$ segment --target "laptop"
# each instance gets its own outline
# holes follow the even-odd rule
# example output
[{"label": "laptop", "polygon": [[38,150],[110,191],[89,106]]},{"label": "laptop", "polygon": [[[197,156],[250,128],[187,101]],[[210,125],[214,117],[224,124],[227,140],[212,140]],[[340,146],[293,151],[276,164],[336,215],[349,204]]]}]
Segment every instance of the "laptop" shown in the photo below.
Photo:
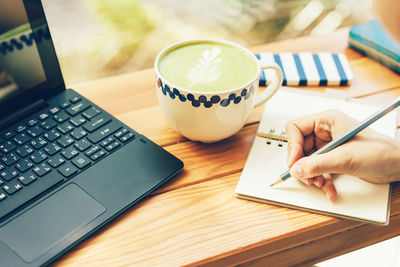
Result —
[{"label": "laptop", "polygon": [[0,256],[0,266],[36,266],[48,264],[150,193],[182,170],[183,165],[181,161],[147,138],[124,124],[92,102],[71,89],[66,89],[55,52],[41,2],[37,0],[0,0]]}]

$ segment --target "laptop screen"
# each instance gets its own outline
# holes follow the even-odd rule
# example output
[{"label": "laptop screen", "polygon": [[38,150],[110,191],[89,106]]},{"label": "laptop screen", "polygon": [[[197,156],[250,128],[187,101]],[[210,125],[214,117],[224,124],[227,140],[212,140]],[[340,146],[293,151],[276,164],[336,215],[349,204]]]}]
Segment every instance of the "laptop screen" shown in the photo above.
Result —
[{"label": "laptop screen", "polygon": [[8,104],[6,109],[12,109],[11,103],[21,104],[26,101],[33,101],[39,97],[44,97],[53,88],[59,87],[64,85],[48,27],[40,0],[0,0],[0,108],[4,109],[4,105]]}]

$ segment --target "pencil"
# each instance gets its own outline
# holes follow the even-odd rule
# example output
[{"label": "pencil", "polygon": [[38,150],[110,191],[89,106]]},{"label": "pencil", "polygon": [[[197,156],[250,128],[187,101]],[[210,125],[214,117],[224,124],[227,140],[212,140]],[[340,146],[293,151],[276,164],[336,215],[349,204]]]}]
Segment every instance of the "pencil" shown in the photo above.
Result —
[{"label": "pencil", "polygon": [[[400,105],[400,97],[397,100],[385,108],[373,114],[350,129],[318,150],[312,155],[322,154],[328,152],[337,147],[343,144],[352,138],[361,131],[376,121],[396,108]],[[272,187],[286,180],[291,177],[290,170],[285,171],[287,172],[282,173],[278,179],[270,185]]]}]

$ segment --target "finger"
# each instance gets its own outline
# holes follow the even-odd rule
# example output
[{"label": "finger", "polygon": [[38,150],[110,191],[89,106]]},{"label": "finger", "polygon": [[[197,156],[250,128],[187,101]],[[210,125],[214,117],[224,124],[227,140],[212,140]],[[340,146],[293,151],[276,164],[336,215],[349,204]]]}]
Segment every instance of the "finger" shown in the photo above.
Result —
[{"label": "finger", "polygon": [[289,168],[297,161],[304,156],[303,149],[299,144],[293,144],[289,146],[288,147],[287,162]]},{"label": "finger", "polygon": [[309,178],[321,175],[325,173],[347,173],[351,171],[346,169],[349,168],[350,164],[348,164],[349,160],[349,155],[350,153],[338,147],[329,152],[323,154],[307,156],[302,158],[295,163],[290,169],[290,173],[292,177],[299,178]]},{"label": "finger", "polygon": [[300,181],[307,185],[309,185],[313,184],[314,180],[314,178],[309,178],[305,179],[299,179]]},{"label": "finger", "polygon": [[322,187],[323,192],[324,192],[327,197],[329,201],[335,201],[337,197],[337,192],[332,180],[330,179],[325,179],[325,183]]},{"label": "finger", "polygon": [[306,153],[305,152],[305,156],[309,156],[315,153],[316,149],[314,148],[311,149],[311,150]]},{"label": "finger", "polygon": [[325,178],[321,175],[316,177],[313,180],[313,184],[320,188],[322,188],[325,183]]},{"label": "finger", "polygon": [[289,122],[286,126],[287,138],[288,142],[287,163],[290,168],[293,164],[295,162],[303,156],[303,149],[304,137],[301,131],[293,124]]},{"label": "finger", "polygon": [[316,137],[315,140],[315,148],[319,149],[324,146],[331,141],[332,141],[332,139],[324,140],[318,137]]},{"label": "finger", "polygon": [[314,134],[313,134],[306,136],[304,139],[303,150],[305,154],[306,154],[314,148],[314,138],[315,140]]},{"label": "finger", "polygon": [[299,152],[300,148],[305,151],[310,150],[308,146],[306,150],[304,148],[305,136],[311,136],[314,130],[315,126],[315,122],[320,115],[318,114],[313,114],[301,117],[300,117],[290,121],[286,124],[286,129],[288,144],[288,148],[287,161],[290,168],[293,164],[295,162],[303,156]]}]

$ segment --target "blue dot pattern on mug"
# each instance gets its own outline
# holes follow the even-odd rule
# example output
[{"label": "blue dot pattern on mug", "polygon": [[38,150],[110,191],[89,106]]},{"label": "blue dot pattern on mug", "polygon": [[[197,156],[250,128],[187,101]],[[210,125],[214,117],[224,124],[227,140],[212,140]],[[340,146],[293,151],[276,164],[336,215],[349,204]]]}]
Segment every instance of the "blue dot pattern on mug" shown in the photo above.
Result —
[{"label": "blue dot pattern on mug", "polygon": [[171,89],[167,84],[163,84],[162,80],[160,78],[156,81],[158,86],[162,91],[163,95],[168,96],[172,99],[179,99],[181,102],[190,101],[193,107],[200,107],[202,102],[205,108],[209,108],[218,103],[223,107],[227,107],[231,104],[239,104],[243,100],[247,100],[255,91],[255,87],[251,85],[250,89],[244,88],[238,96],[235,92],[231,94],[225,99],[221,99],[221,97],[217,95],[211,96],[209,101],[206,96],[200,95],[196,100],[194,95],[189,92],[186,96],[179,91],[179,90],[175,88]]}]

